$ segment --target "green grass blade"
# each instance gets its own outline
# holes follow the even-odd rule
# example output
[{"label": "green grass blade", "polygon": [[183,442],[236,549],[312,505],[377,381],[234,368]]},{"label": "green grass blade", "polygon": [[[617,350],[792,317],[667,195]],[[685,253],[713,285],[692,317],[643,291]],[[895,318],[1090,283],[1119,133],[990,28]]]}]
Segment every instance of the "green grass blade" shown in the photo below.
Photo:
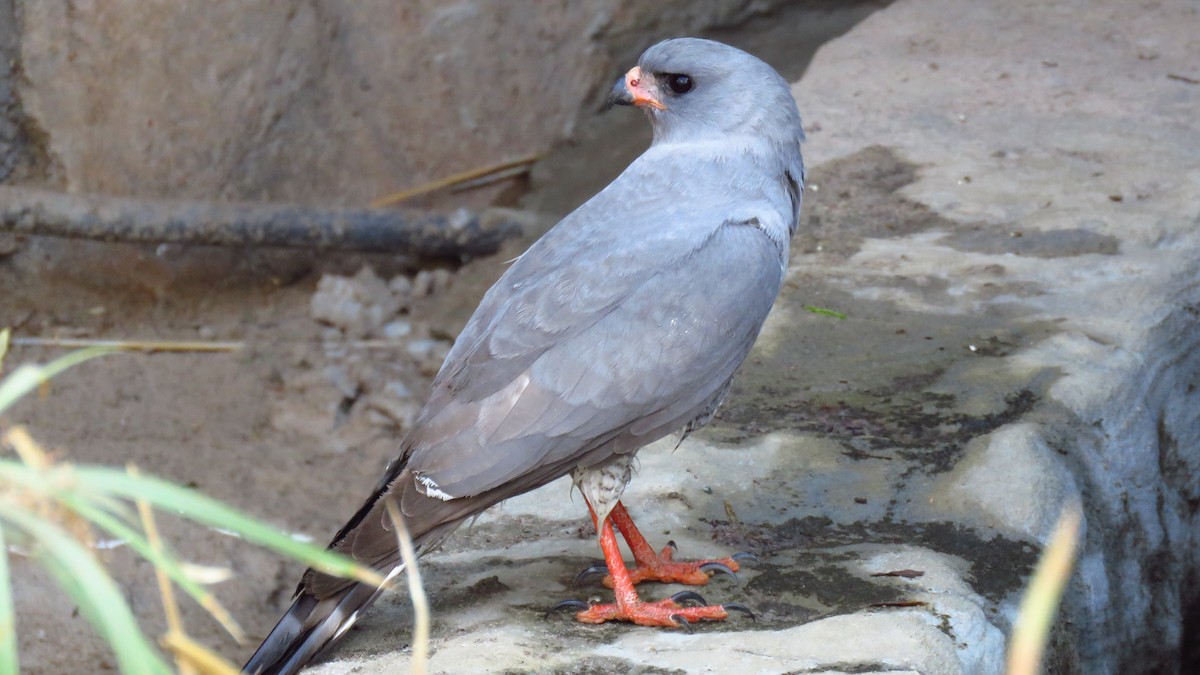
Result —
[{"label": "green grass blade", "polygon": [[[223,503],[199,493],[150,476],[132,476],[123,471],[104,467],[70,467],[73,478],[71,489],[92,491],[117,495],[132,500],[144,500],[160,509],[177,514],[203,524],[231,532],[253,543],[275,550],[323,572],[376,585],[382,584],[382,578],[374,572],[355,563],[349,558],[312,544],[299,541],[267,524],[262,523]],[[14,467],[3,467],[0,462],[0,470],[9,471]]]},{"label": "green grass blade", "polygon": [[104,509],[79,497],[62,494],[63,504],[84,518],[122,541],[156,567],[164,571],[173,582],[209,613],[237,642],[244,642],[245,635],[230,613],[219,603],[213,595],[187,576],[174,556],[152,546],[143,534]]},{"label": "green grass blade", "polygon": [[[0,673],[19,673],[18,651],[16,639],[16,618],[11,593],[11,579],[8,566],[8,553],[3,524],[0,522]],[[0,336],[1,343],[5,336]]]},{"label": "green grass blade", "polygon": [[47,380],[72,367],[91,359],[114,351],[106,348],[91,348],[70,353],[41,366],[30,364],[21,365],[0,383],[0,412],[6,410],[23,397]]},{"label": "green grass blade", "polygon": [[89,550],[55,524],[31,514],[9,503],[0,500],[0,517],[21,529],[39,545],[39,560],[55,577],[59,584],[79,607],[81,612],[114,650],[121,672],[134,675],[169,675],[170,669],[155,649],[146,639],[125,601],[124,595]]},{"label": "green grass blade", "polygon": [[0,366],[2,366],[9,347],[11,331],[9,328],[0,329]]},{"label": "green grass blade", "polygon": [[841,320],[847,319],[847,315],[841,312],[811,305],[805,305],[804,309],[812,313],[824,316],[827,316]]},{"label": "green grass blade", "polygon": [[63,465],[47,470],[32,468],[19,461],[0,459],[0,483],[5,482],[62,499],[64,495],[86,496],[91,500],[117,496],[132,500],[143,500],[161,509],[218,529],[230,532],[251,542],[280,552],[323,572],[381,586],[382,577],[370,569],[358,565],[349,558],[312,544],[299,541],[218,501],[189,489],[150,476],[132,476],[124,471],[105,467],[81,467]]}]

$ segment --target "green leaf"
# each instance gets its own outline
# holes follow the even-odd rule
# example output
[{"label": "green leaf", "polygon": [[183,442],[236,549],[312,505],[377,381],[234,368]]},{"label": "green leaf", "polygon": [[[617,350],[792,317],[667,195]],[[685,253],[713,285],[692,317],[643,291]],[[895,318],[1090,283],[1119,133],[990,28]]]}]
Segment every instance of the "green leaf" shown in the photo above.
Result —
[{"label": "green leaf", "polygon": [[[11,593],[11,579],[8,566],[8,551],[2,524],[0,524],[0,673],[19,673],[18,649],[16,639],[16,620]],[[5,336],[0,335],[0,342],[3,342]]]},{"label": "green leaf", "polygon": [[842,320],[847,318],[846,314],[829,309],[809,305],[805,305],[804,309],[815,314],[827,316]]},{"label": "green leaf", "polygon": [[39,546],[39,562],[55,576],[58,583],[79,607],[81,612],[114,650],[121,673],[137,675],[169,675],[171,671],[159,654],[145,638],[125,601],[125,597],[102,565],[98,563],[89,550],[51,521],[33,515],[12,504],[0,500],[0,518],[18,527]]},{"label": "green leaf", "polygon": [[[383,584],[381,576],[347,557],[298,540],[213,499],[162,480],[104,467],[84,467],[40,461],[0,460],[0,673],[16,672],[19,665],[5,538],[17,537],[37,552],[37,562],[48,570],[114,652],[122,674],[166,675],[172,671],[161,654],[141,631],[121,591],[91,550],[52,518],[41,518],[37,509],[4,497],[11,492],[22,496],[22,501],[54,507],[56,502],[126,543],[158,568],[238,637],[241,633],[228,612],[187,573],[186,566],[166,549],[151,544],[135,523],[128,501],[146,503],[284,554],[325,573],[376,585]],[[44,365],[22,365],[0,382],[0,414],[53,376],[82,362],[115,350],[99,346],[71,353]],[[41,460],[41,451],[27,438],[20,447],[31,446],[25,453]],[[8,330],[0,330],[0,360],[7,350]]]},{"label": "green leaf", "polygon": [[216,500],[196,492],[150,476],[132,476],[124,471],[105,467],[58,466],[50,470],[38,471],[14,460],[0,460],[0,479],[42,491],[61,499],[63,494],[96,496],[113,495],[132,500],[144,500],[159,508],[220,530],[229,532],[251,542],[280,552],[323,572],[375,585],[383,583],[381,576],[347,557],[312,544],[299,541]]},{"label": "green leaf", "polygon": [[216,500],[196,492],[153,477],[145,476],[134,477],[124,472],[101,467],[79,467],[75,470],[81,484],[91,488],[137,500],[144,500],[162,509],[174,512],[197,522],[234,533],[251,542],[280,552],[323,572],[378,585],[382,583],[382,579],[374,572],[359,565],[349,558],[312,544],[299,541]]},{"label": "green leaf", "polygon": [[42,366],[27,364],[20,366],[0,383],[0,413],[8,409],[18,400],[52,377],[80,363],[114,351],[106,348],[91,348],[70,353]]},{"label": "green leaf", "polygon": [[170,579],[217,620],[228,633],[241,643],[245,635],[230,613],[223,608],[215,598],[187,575],[176,558],[169,553],[153,547],[142,533],[127,524],[113,514],[84,499],[64,493],[59,495],[65,505],[85,519],[105,530],[115,537],[122,540],[135,551],[158,568],[164,571]]}]

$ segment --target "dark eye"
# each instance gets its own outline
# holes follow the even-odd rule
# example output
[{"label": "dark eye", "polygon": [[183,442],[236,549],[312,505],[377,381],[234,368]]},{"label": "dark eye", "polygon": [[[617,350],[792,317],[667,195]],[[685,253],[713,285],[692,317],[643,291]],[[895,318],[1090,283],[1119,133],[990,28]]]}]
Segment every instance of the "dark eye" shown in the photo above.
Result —
[{"label": "dark eye", "polygon": [[682,74],[668,74],[666,77],[669,88],[676,94],[684,94],[690,91],[693,87],[693,81],[688,75]]}]

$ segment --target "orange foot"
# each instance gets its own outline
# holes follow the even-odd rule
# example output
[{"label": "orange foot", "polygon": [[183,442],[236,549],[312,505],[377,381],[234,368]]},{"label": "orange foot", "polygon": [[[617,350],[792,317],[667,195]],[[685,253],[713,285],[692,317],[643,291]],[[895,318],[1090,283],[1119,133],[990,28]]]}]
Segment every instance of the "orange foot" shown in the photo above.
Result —
[{"label": "orange foot", "polygon": [[[677,627],[688,627],[693,623],[706,620],[717,621],[727,619],[729,611],[741,611],[753,619],[755,614],[739,603],[729,603],[722,605],[708,605],[700,595],[690,591],[681,591],[670,598],[654,602],[644,602],[634,598],[632,602],[621,602],[620,598],[614,603],[588,605],[582,602],[572,600],[561,602],[556,609],[575,608],[581,609],[575,615],[576,620],[585,623],[599,624],[608,621],[626,621],[645,626]],[[681,603],[692,601],[700,604],[689,606]]]},{"label": "orange foot", "polygon": [[[753,612],[739,604],[710,605],[697,593],[690,591],[680,592],[668,599],[655,602],[644,602],[639,598],[634,586],[633,575],[624,563],[613,526],[614,521],[620,528],[623,522],[628,524],[630,529],[621,528],[627,540],[636,551],[636,546],[629,536],[631,531],[661,568],[664,561],[653,552],[633,527],[623,507],[618,503],[608,518],[597,526],[601,548],[605,558],[604,568],[610,572],[611,584],[615,591],[615,603],[590,605],[577,600],[569,600],[558,603],[551,611],[563,609],[578,609],[574,617],[580,622],[597,624],[612,620],[629,621],[640,625],[670,627],[688,627],[695,622],[707,620],[724,620],[730,611],[741,611],[754,618]],[[691,572],[704,578],[698,583],[707,583],[709,574],[702,568],[712,564],[726,565],[723,561],[704,561],[697,563],[672,563],[668,547],[664,554],[665,564],[692,567]],[[699,606],[684,606],[684,602],[697,602]],[[642,578],[662,578],[651,573]],[[735,567],[737,561],[730,560]]]},{"label": "orange foot", "polygon": [[[636,566],[629,570],[631,581],[635,585],[644,581],[653,581],[691,585],[706,585],[715,573],[725,573],[737,579],[736,573],[740,568],[738,560],[754,560],[756,556],[743,552],[726,558],[688,561],[676,561],[672,559],[676,548],[674,542],[669,542],[659,554],[655,552],[637,528],[623,505],[618,501],[610,515],[611,521],[621,533],[633,553]],[[597,564],[586,569],[575,578],[577,584],[592,574],[606,573],[602,583],[609,588],[615,588],[613,578],[606,564]]]}]

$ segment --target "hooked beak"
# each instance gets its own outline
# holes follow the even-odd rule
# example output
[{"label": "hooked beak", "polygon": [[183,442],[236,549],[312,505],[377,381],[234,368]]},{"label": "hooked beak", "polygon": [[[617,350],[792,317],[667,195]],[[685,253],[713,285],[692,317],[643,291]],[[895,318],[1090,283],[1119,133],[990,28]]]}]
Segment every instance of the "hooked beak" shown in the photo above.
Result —
[{"label": "hooked beak", "polygon": [[639,67],[634,67],[616,81],[607,98],[606,107],[610,108],[614,105],[632,105],[640,107],[648,107],[658,110],[667,110],[667,106],[662,102],[653,78],[643,78]]}]

